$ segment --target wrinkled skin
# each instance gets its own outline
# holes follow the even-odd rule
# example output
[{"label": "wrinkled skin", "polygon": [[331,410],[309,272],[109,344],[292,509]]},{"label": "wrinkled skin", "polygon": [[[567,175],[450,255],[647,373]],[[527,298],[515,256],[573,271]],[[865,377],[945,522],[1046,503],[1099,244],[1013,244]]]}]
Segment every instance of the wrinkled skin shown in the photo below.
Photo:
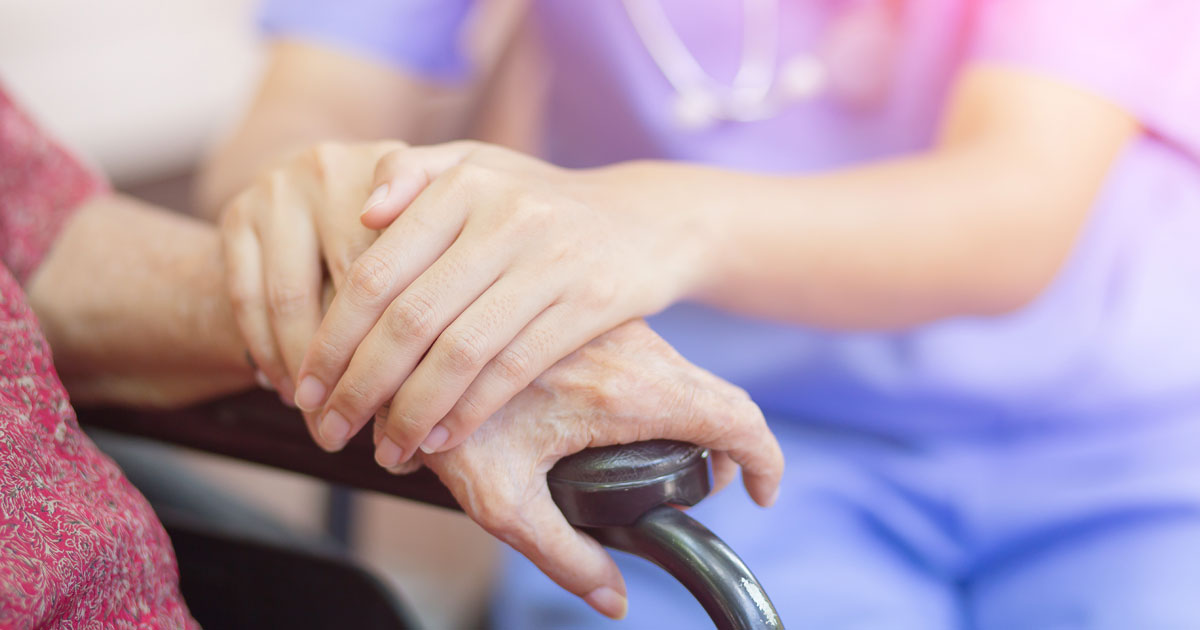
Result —
[{"label": "wrinkled skin", "polygon": [[[219,223],[227,284],[237,324],[258,372],[258,384],[278,391],[285,404],[293,404],[296,376],[303,356],[317,330],[331,290],[340,288],[353,262],[378,238],[378,232],[361,224],[358,215],[371,190],[372,174],[380,158],[405,147],[402,143],[385,141],[364,143],[322,143],[291,154],[261,176],[223,209]],[[318,438],[311,412],[305,416],[314,437]]]},{"label": "wrinkled skin", "polygon": [[376,188],[361,218],[364,225],[382,230],[379,238],[352,265],[302,363],[297,403],[308,410],[321,406],[321,432],[334,449],[367,424],[379,407],[392,400],[386,434],[376,459],[390,468],[420,449],[428,453],[453,448],[543,371],[593,338],[628,320],[657,312],[687,295],[704,265],[695,226],[705,223],[698,212],[660,207],[649,213],[611,198],[612,182],[602,170],[565,169],[502,147],[468,140],[432,146],[399,148],[380,158],[375,174]]},{"label": "wrinkled skin", "polygon": [[[592,447],[669,437],[712,448],[717,488],[727,484],[741,464],[747,489],[760,505],[772,504],[782,471],[782,455],[760,412],[743,391],[686,362],[640,320],[618,326],[571,353],[599,330],[564,346],[562,338],[534,336],[530,343],[552,346],[539,351],[547,363],[532,362],[500,392],[475,433],[461,435],[436,454],[421,453],[391,469],[401,473],[425,463],[436,472],[475,521],[531,559],[554,580],[606,615],[623,615],[625,586],[613,561],[596,542],[570,527],[550,498],[545,475],[561,457]],[[231,203],[221,219],[228,284],[238,325],[265,380],[290,401],[301,358],[322,318],[321,289],[337,288],[341,294],[364,274],[360,256],[379,235],[357,217],[370,189],[372,172],[385,156],[409,153],[400,143],[324,144],[292,156]],[[342,447],[347,435],[331,441],[314,424],[321,415],[309,408],[305,416],[315,440],[330,450]],[[387,406],[376,412],[376,444],[382,439]],[[405,404],[394,383],[387,396],[393,409]]]},{"label": "wrinkled skin", "polygon": [[[643,322],[634,321],[605,334],[553,366],[495,414],[458,447],[446,452],[416,456],[439,476],[466,511],[482,527],[528,557],[552,579],[605,614],[619,618],[624,612],[624,585],[616,565],[599,544],[570,526],[552,501],[546,481],[546,474],[561,457],[592,447],[664,438],[692,442],[712,449],[717,488],[729,483],[740,464],[746,489],[759,505],[773,504],[783,469],[783,456],[759,409],[740,389],[687,362]],[[595,595],[606,586],[621,596],[618,600]],[[376,441],[381,438],[381,427],[376,423]]]}]

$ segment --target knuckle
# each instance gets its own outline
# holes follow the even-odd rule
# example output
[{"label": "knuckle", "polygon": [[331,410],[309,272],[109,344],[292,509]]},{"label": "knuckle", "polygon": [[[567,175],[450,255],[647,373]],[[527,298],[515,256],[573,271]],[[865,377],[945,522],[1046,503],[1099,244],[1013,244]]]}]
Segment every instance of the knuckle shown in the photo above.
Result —
[{"label": "knuckle", "polygon": [[227,204],[221,214],[219,224],[223,234],[227,236],[242,228],[246,222],[246,208],[249,203],[250,190],[240,194]]},{"label": "knuckle", "polygon": [[596,407],[606,413],[611,414],[619,413],[626,405],[630,388],[624,379],[614,374],[602,373],[592,380],[590,390]]},{"label": "knuckle", "polygon": [[613,278],[605,277],[596,277],[587,282],[584,287],[583,296],[583,301],[586,308],[598,310],[608,308],[616,301],[619,290],[617,281]]},{"label": "knuckle", "polygon": [[494,150],[498,147],[495,145],[472,139],[459,139],[450,143],[455,149],[468,154],[469,156]]},{"label": "knuckle", "polygon": [[456,166],[448,173],[452,185],[461,190],[471,190],[488,184],[493,179],[494,175],[490,168],[474,162],[467,161]]},{"label": "knuckle", "polygon": [[405,152],[401,147],[385,152],[378,160],[376,166],[376,175],[383,178],[389,178],[404,169]]},{"label": "knuckle", "polygon": [[283,168],[276,168],[267,173],[264,177],[262,188],[267,194],[269,200],[275,205],[283,199],[288,190],[289,176],[288,172]]},{"label": "knuckle", "polygon": [[373,141],[370,145],[371,149],[380,155],[386,155],[400,151],[410,146],[401,140],[391,139]]},{"label": "knuckle", "polygon": [[344,346],[339,344],[336,338],[327,333],[320,333],[315,336],[312,341],[312,356],[317,358],[312,367],[314,374],[318,376],[328,376],[323,374],[323,370],[328,370],[330,366],[328,362],[331,358],[348,356],[349,352]]},{"label": "knuckle", "polygon": [[759,406],[744,389],[730,384],[731,391],[729,397],[732,418],[747,427],[757,430],[766,429],[767,425],[765,416]]},{"label": "knuckle", "polygon": [[454,333],[446,340],[444,350],[444,358],[450,369],[458,373],[473,372],[479,368],[484,362],[487,348],[487,339],[481,332],[474,330],[462,330]]},{"label": "knuckle", "polygon": [[[496,233],[498,238],[520,240],[536,237],[543,241],[550,224],[551,213],[549,204],[541,200],[536,193],[525,191],[518,191],[512,193],[502,206],[500,211],[491,221],[488,227]],[[544,250],[540,250],[544,255]]]},{"label": "knuckle", "polygon": [[518,347],[508,347],[494,358],[494,368],[497,376],[505,382],[514,385],[521,384],[528,380],[532,362],[526,350]]},{"label": "knuckle", "polygon": [[393,338],[402,339],[420,338],[427,339],[437,333],[436,327],[435,312],[430,301],[418,295],[406,295],[399,299],[390,306],[385,314],[385,319],[388,334]]},{"label": "knuckle", "polygon": [[368,408],[373,397],[371,384],[357,376],[346,375],[338,385],[336,395],[331,397],[330,407],[335,406],[347,414],[347,418],[359,417],[364,409]]},{"label": "knuckle", "polygon": [[401,446],[405,445],[412,439],[413,435],[420,426],[420,422],[410,413],[406,410],[395,409],[389,412],[385,428],[386,433]]},{"label": "knuckle", "polygon": [[247,288],[244,284],[239,283],[235,283],[229,287],[229,298],[234,311],[238,313],[247,313],[261,308],[261,298],[258,293]]},{"label": "knuckle", "polygon": [[275,347],[272,341],[258,336],[251,337],[247,336],[246,343],[257,368],[261,369],[269,376],[274,376],[280,372],[280,367]]},{"label": "knuckle", "polygon": [[473,164],[478,165],[488,161],[480,158],[490,155],[489,149],[494,147],[494,145],[476,140],[465,139],[451,141],[444,144],[443,147],[455,155],[459,156],[458,162],[460,165]]},{"label": "knuckle", "polygon": [[468,392],[455,405],[445,420],[452,435],[462,431],[471,431],[482,423],[485,419],[485,410],[475,396]]},{"label": "knuckle", "polygon": [[326,268],[330,276],[335,279],[340,280],[346,277],[353,263],[351,257],[345,252],[338,252],[327,257],[325,263]]},{"label": "knuckle", "polygon": [[516,506],[510,501],[500,498],[482,502],[479,506],[477,519],[482,526],[494,535],[509,544],[521,539],[523,535],[522,520],[517,512]]},{"label": "knuckle", "polygon": [[220,218],[220,226],[226,235],[231,235],[247,230],[251,230],[256,221],[262,216],[271,203],[265,189],[267,180],[266,176],[260,176],[257,180],[227,203],[223,209]]},{"label": "knuckle", "polygon": [[308,152],[307,161],[318,181],[327,181],[336,168],[337,164],[343,160],[345,147],[340,143],[331,141],[322,141],[313,145]]},{"label": "knuckle", "polygon": [[352,264],[347,272],[345,281],[349,291],[368,301],[378,300],[389,292],[393,283],[393,274],[388,262],[376,254],[364,253]]},{"label": "knuckle", "polygon": [[511,220],[520,224],[534,227],[543,226],[553,217],[554,213],[553,205],[539,193],[528,190],[522,190],[514,195],[512,203],[512,211]]},{"label": "knuckle", "polygon": [[732,399],[727,399],[723,413],[719,411],[705,415],[707,429],[714,439],[738,445],[760,445],[773,439],[765,418],[760,408],[747,396],[739,396]]},{"label": "knuckle", "polygon": [[548,245],[543,249],[543,253],[546,263],[549,268],[561,268],[578,255],[578,248],[573,246],[567,242],[562,240],[558,240]]},{"label": "knuckle", "polygon": [[271,284],[268,290],[267,300],[270,311],[277,315],[292,315],[301,311],[311,300],[310,292],[289,284]]}]

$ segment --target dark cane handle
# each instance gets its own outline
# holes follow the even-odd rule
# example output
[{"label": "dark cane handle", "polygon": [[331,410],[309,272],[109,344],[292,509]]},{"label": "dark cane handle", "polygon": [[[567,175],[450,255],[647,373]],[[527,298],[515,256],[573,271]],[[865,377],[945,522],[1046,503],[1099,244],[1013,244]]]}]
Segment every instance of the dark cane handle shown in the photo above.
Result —
[{"label": "dark cane handle", "polygon": [[674,506],[693,506],[705,497],[711,488],[707,449],[664,439],[633,444],[589,449],[561,460],[547,475],[551,494],[569,522],[580,527],[605,545],[638,555],[662,567],[690,590],[720,630],[780,629],[784,627],[768,596],[747,566],[721,539]]}]

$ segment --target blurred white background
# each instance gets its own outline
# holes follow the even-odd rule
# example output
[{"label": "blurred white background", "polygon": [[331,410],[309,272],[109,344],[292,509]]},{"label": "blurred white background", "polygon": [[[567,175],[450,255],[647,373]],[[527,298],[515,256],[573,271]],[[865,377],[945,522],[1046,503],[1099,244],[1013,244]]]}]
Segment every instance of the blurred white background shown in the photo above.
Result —
[{"label": "blurred white background", "polygon": [[0,0],[0,76],[10,90],[52,131],[97,164],[119,185],[130,185],[187,170],[239,110],[253,88],[262,58],[254,27],[255,2],[251,0],[107,0],[98,3],[79,0]]}]

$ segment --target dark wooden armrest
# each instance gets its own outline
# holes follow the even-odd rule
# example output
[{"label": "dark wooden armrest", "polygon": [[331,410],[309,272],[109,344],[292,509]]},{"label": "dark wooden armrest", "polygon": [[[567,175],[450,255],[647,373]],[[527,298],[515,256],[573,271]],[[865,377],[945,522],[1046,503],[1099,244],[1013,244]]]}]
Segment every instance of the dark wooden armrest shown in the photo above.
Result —
[{"label": "dark wooden armrest", "polygon": [[316,446],[310,437],[299,412],[284,406],[273,393],[262,391],[254,391],[171,411],[101,407],[76,409],[81,424],[174,444],[292,471],[358,488],[373,490],[446,508],[459,509],[457,502],[431,471],[424,469],[405,475],[391,475],[374,462],[370,430],[362,431],[339,453],[327,453]]}]

